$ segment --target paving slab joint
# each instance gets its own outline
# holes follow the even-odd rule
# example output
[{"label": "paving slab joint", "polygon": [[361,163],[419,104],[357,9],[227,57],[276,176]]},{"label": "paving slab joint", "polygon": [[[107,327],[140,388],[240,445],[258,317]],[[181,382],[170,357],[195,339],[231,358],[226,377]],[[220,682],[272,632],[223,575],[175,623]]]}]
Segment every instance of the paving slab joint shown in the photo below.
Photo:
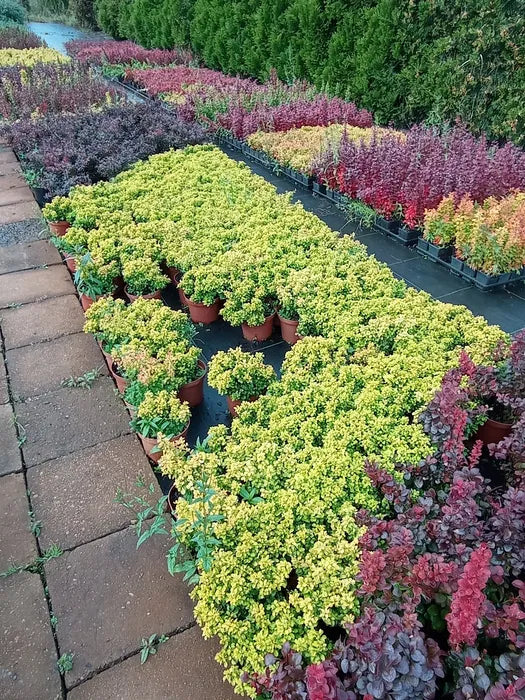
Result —
[{"label": "paving slab joint", "polygon": [[[141,646],[138,646],[136,649],[113,660],[107,664],[95,669],[89,674],[84,677],[79,681],[67,687],[67,692],[71,692],[75,688],[94,678],[98,675],[120,664],[129,659],[139,655],[141,651]],[[192,622],[168,632],[163,632],[163,635],[169,639],[177,635],[194,628],[197,624],[194,619]]]}]

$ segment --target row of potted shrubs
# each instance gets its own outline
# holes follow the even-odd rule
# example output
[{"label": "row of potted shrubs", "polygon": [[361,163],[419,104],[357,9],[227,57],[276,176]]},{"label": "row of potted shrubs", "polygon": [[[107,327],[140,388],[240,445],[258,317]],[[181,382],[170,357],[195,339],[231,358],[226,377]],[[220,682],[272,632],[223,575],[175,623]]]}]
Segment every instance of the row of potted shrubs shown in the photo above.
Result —
[{"label": "row of potted shrubs", "polygon": [[[399,464],[416,463],[431,452],[432,438],[414,418],[430,398],[445,370],[456,364],[459,347],[467,347],[476,361],[487,358],[503,334],[462,308],[438,303],[396,281],[386,267],[367,257],[362,246],[349,239],[339,239],[317,219],[208,145],[155,156],[118,176],[113,182],[75,188],[69,199],[56,202],[74,224],[60,240],[79,246],[78,265],[87,253],[112,282],[129,259],[151,257],[159,270],[178,266],[182,290],[207,302],[223,291],[226,305],[240,284],[242,318],[246,319],[254,288],[262,300],[274,288],[280,309],[291,308],[299,315],[302,333],[320,336],[304,338],[287,356],[280,382],[262,373],[261,383],[269,382],[266,393],[256,402],[244,401],[230,435],[225,427],[213,428],[205,447],[193,453],[182,443],[160,438],[160,469],[175,480],[179,493],[189,495],[177,501],[177,514],[183,522],[178,538],[192,549],[196,509],[202,507],[202,478],[205,473],[212,530],[205,561],[196,557],[196,614],[206,634],[217,634],[222,642],[219,658],[227,667],[227,676],[240,692],[282,691],[290,657],[279,652],[286,641],[301,657],[294,683],[307,687],[302,665],[322,663],[333,647],[332,632],[355,615],[360,605],[356,587],[361,555],[358,540],[364,531],[355,512],[364,506],[375,514],[382,512],[381,499],[364,467],[366,459],[379,461],[388,472],[399,476]],[[157,394],[150,394],[136,425],[139,430],[170,417],[174,394],[162,386]],[[232,385],[228,374],[232,365],[246,377],[233,351],[217,359],[217,378],[210,368],[210,383],[227,393]],[[137,300],[127,307],[121,302],[99,300],[87,312],[88,319],[108,304],[130,310],[145,303],[162,309],[161,301]],[[258,280],[249,297],[243,297],[242,269]],[[164,322],[147,329],[145,344],[162,332]],[[425,672],[419,680],[431,689],[436,677]],[[174,409],[179,429],[184,417],[177,402]],[[135,364],[149,375],[150,359]],[[331,675],[344,675],[345,663]]]},{"label": "row of potted shrubs", "polygon": [[[169,309],[159,300],[139,299],[128,305],[122,300],[108,296],[95,301],[86,311],[85,331],[93,334],[106,358],[109,369],[132,416],[131,426],[137,433],[149,458],[157,464],[162,454],[158,446],[159,439],[164,438],[173,442],[187,437],[191,415],[190,410],[203,402],[203,385],[208,368],[199,349],[193,342],[195,328],[185,313]],[[226,396],[230,413],[236,416],[236,408],[243,401],[253,401],[266,390],[275,377],[274,369],[264,364],[261,353],[250,354],[238,348],[216,354],[209,363],[209,384]]]}]

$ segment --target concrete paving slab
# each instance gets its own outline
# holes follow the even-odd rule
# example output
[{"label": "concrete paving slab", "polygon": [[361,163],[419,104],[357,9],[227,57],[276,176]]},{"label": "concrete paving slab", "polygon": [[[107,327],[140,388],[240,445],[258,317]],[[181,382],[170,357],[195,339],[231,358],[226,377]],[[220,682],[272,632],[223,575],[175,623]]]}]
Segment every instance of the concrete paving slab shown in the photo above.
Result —
[{"label": "concrete paving slab", "polygon": [[[123,492],[143,496],[147,495],[152,504],[162,495],[137,438],[133,435],[127,435],[46,463],[28,470],[27,476],[35,517],[44,524],[38,541],[44,550],[54,543],[65,549],[70,549],[127,527],[135,517],[132,512],[114,501],[117,488],[121,488]],[[144,477],[146,485],[154,484],[154,494],[147,494],[146,489],[135,486],[140,475]]]},{"label": "concrete paving slab", "polygon": [[3,356],[0,353],[0,405],[7,403],[9,400],[8,384],[7,379],[6,368]]},{"label": "concrete paving slab", "polygon": [[40,217],[40,209],[34,199],[31,201],[15,204],[7,204],[3,206],[0,206],[0,224],[6,224]]},{"label": "concrete paving slab", "polygon": [[22,447],[26,466],[30,467],[50,459],[54,459],[84,448],[96,445],[129,432],[129,416],[122,401],[116,396],[113,381],[108,377],[100,377],[93,385],[91,389],[75,388],[65,388],[40,396],[28,399],[23,403],[17,405],[18,420],[24,428],[27,439]]},{"label": "concrete paving slab", "polygon": [[0,287],[0,308],[4,308],[11,304],[23,304],[54,297],[70,294],[74,292],[74,287],[66,266],[53,265],[41,269],[25,270],[2,275]]},{"label": "concrete paving slab", "polygon": [[0,163],[4,164],[19,163],[12,149],[3,149],[0,153]]},{"label": "concrete paving slab", "polygon": [[0,696],[6,700],[58,700],[62,697],[60,679],[56,666],[57,657],[50,625],[48,610],[40,577],[26,572],[22,572],[0,580],[0,618],[2,622],[2,658],[0,678]]},{"label": "concrete paving slab", "polygon": [[22,471],[22,464],[18,444],[18,440],[14,420],[14,414],[11,405],[7,403],[0,406],[0,475],[14,472]]},{"label": "concrete paving slab", "polygon": [[44,265],[49,265],[60,264],[62,261],[59,252],[50,242],[43,240],[39,240],[26,243],[17,244],[0,248],[0,274],[13,272],[30,269]]},{"label": "concrete paving slab", "polygon": [[107,367],[101,352],[92,336],[82,332],[49,341],[14,349],[7,351],[6,356],[9,372],[12,392],[14,397],[30,397],[61,389],[61,381],[72,376],[78,377],[90,370],[99,369],[102,375],[108,375]]},{"label": "concrete paving slab", "polygon": [[38,555],[35,537],[30,531],[29,504],[26,491],[25,480],[23,474],[18,473],[0,477],[0,571],[5,571],[11,564],[26,564],[34,560]]},{"label": "concrete paving slab", "polygon": [[93,700],[97,698],[110,698],[114,700],[175,700],[235,700],[241,697],[236,694],[228,683],[222,680],[222,669],[213,659],[219,648],[215,641],[203,639],[198,625],[190,629],[176,635],[160,646],[156,655],[149,658],[146,664],[141,666],[139,659],[135,656],[103,672],[72,690],[68,695],[68,700]]},{"label": "concrete paving slab", "polygon": [[188,626],[192,621],[192,604],[188,594],[188,588],[181,576],[171,577],[167,572],[165,560],[167,538],[152,538],[147,545],[136,549],[136,535],[130,528],[81,546],[46,564],[45,569],[53,611],[58,617],[57,635],[60,649],[75,653],[73,670],[66,675],[66,685],[70,687],[140,648],[141,638],[156,634],[169,633]]},{"label": "concrete paving slab", "polygon": [[5,309],[1,312],[1,325],[4,336],[6,350],[60,337],[82,331],[84,323],[84,315],[77,297],[73,294],[46,300],[42,302],[28,304],[19,308]]},{"label": "concrete paving slab", "polygon": [[0,192],[0,206],[9,205],[15,205],[24,202],[30,202],[35,200],[30,189],[25,184],[17,187],[2,188]]}]

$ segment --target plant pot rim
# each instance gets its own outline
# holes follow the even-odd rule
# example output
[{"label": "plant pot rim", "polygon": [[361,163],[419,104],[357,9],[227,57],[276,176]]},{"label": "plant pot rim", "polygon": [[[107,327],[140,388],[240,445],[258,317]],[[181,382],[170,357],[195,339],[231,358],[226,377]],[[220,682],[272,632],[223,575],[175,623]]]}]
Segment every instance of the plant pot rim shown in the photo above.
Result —
[{"label": "plant pot rim", "polygon": [[510,427],[511,429],[514,424],[513,422],[506,422],[498,421],[492,418],[488,417],[484,424],[482,425],[486,425],[490,422],[493,426],[495,426],[499,428],[506,428]]},{"label": "plant pot rim", "polygon": [[246,322],[243,322],[242,325],[252,329],[256,328],[260,328],[266,324],[271,319],[273,320],[276,315],[277,312],[273,311],[269,316],[266,316],[264,322],[260,324],[255,325],[251,325]]},{"label": "plant pot rim", "polygon": [[180,386],[186,387],[190,387],[195,385],[204,379],[207,373],[208,369],[207,363],[203,360],[199,358],[197,365],[202,369],[202,373],[195,379]]},{"label": "plant pot rim", "polygon": [[124,287],[125,292],[128,297],[132,297],[137,299],[139,298],[143,298],[147,299],[151,298],[155,298],[155,295],[160,295],[162,291],[162,289],[157,290],[153,292],[145,294],[144,293],[140,294],[134,294],[130,292],[129,292],[127,283]]},{"label": "plant pot rim", "polygon": [[285,323],[294,324],[299,324],[299,319],[289,319],[283,316],[277,311],[277,315],[280,321]]},{"label": "plant pot rim", "polygon": [[193,301],[192,299],[188,297],[182,288],[181,289],[184,295],[184,299],[188,302],[195,306],[203,308],[210,308],[214,306],[218,303],[220,302],[220,297],[216,297],[213,303],[211,304],[207,304],[200,302]]},{"label": "plant pot rim", "polygon": [[[187,422],[183,429],[176,435],[175,435],[168,438],[171,442],[181,437],[189,428],[191,420],[191,416]],[[140,437],[146,440],[151,440],[158,441],[158,434],[154,437],[149,437],[142,435],[144,434],[139,433]]]}]

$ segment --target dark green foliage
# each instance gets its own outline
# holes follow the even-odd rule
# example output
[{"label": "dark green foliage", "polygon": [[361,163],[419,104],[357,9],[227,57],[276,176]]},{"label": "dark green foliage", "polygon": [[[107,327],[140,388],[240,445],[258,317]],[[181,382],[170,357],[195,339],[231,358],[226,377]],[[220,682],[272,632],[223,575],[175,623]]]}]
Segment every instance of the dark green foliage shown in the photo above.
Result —
[{"label": "dark green foliage", "polygon": [[69,9],[74,19],[78,24],[80,26],[88,29],[95,30],[98,28],[95,13],[94,0],[69,0]]},{"label": "dark green foliage", "polygon": [[335,94],[346,97],[373,111],[379,122],[406,126],[416,121],[440,123],[460,117],[473,131],[485,131],[493,138],[508,138],[520,143],[525,143],[525,115],[520,103],[525,89],[525,14],[522,0],[335,0],[128,0],[96,0],[99,22],[104,30],[114,35],[133,39],[149,47],[191,46],[208,66],[230,72],[265,78],[274,66],[282,79],[305,78]]},{"label": "dark green foliage", "polygon": [[0,25],[5,24],[9,25],[14,24],[23,24],[27,18],[27,13],[25,8],[20,3],[15,0],[0,0]]}]

